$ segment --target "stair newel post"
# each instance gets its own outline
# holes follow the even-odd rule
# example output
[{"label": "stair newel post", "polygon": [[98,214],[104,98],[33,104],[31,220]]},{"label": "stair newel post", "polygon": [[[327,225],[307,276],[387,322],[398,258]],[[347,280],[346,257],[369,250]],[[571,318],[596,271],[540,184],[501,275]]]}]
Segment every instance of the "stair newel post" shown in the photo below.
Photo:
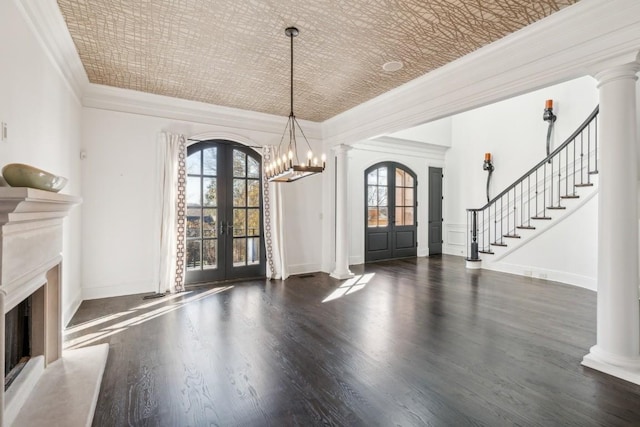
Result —
[{"label": "stair newel post", "polygon": [[471,249],[470,260],[474,260],[474,261],[479,259],[478,255],[477,228],[477,211],[471,211]]}]

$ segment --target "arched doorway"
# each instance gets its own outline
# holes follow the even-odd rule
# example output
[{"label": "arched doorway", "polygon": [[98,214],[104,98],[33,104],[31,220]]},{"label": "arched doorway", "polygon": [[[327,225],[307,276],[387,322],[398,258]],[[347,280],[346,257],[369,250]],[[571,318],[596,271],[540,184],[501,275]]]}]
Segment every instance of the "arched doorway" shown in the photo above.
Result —
[{"label": "arched doorway", "polygon": [[394,162],[382,162],[368,168],[365,172],[365,262],[407,257],[415,257],[417,253],[417,185],[416,174],[404,165]]},{"label": "arched doorway", "polygon": [[261,192],[262,176],[260,155],[251,149],[240,144],[224,140],[212,140],[189,145],[187,152],[187,239],[186,284],[243,278],[265,276],[265,255],[262,222],[262,196]]}]

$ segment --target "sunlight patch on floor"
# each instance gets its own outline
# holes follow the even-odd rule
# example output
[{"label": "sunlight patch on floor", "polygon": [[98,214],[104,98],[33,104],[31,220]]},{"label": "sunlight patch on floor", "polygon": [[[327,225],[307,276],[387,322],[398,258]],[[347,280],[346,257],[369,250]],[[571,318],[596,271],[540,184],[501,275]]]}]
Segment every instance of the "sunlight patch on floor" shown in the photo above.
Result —
[{"label": "sunlight patch on floor", "polygon": [[[65,331],[65,335],[70,335],[81,330],[94,326],[118,319],[126,315],[138,313],[136,316],[130,318],[108,326],[104,326],[100,331],[85,334],[70,340],[65,343],[65,349],[73,349],[91,344],[126,330],[130,327],[142,324],[146,322],[181,308],[188,304],[231,289],[235,286],[225,286],[227,287],[216,288],[185,298],[183,297],[191,292],[185,292],[174,294],[152,302],[142,304],[130,310],[103,317],[74,326],[69,328]],[[178,296],[183,298],[179,300],[150,311],[141,311],[164,302],[165,304],[168,299],[176,299]]]},{"label": "sunlight patch on floor", "polygon": [[365,287],[371,280],[375,275],[375,273],[368,273],[370,274],[357,275],[347,280],[322,301],[322,303],[338,299],[346,295],[352,294],[365,288]]}]

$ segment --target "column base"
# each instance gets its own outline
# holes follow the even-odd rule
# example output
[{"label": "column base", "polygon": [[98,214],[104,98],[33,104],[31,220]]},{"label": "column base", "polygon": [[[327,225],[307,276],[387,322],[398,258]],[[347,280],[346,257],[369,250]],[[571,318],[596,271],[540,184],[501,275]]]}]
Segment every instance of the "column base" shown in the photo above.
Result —
[{"label": "column base", "polygon": [[590,348],[590,353],[583,357],[582,365],[622,379],[632,383],[640,385],[640,356],[637,358],[623,358],[603,352],[597,345]]},{"label": "column base", "polygon": [[348,279],[354,277],[354,273],[347,269],[346,271],[338,271],[336,270],[330,273],[330,277],[340,280]]},{"label": "column base", "polygon": [[469,269],[481,269],[482,267],[482,260],[478,259],[479,260],[474,260],[467,258],[466,259],[466,268]]}]

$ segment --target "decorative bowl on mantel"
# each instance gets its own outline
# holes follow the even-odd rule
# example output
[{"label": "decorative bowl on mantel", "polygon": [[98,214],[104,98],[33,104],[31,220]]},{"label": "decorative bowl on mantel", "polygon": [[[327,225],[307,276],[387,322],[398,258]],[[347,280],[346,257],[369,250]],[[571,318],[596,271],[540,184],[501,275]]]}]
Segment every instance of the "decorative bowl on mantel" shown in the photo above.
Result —
[{"label": "decorative bowl on mantel", "polygon": [[29,165],[17,163],[12,163],[3,167],[2,174],[7,183],[12,187],[26,187],[44,190],[58,193],[67,184],[67,178],[55,175]]}]

